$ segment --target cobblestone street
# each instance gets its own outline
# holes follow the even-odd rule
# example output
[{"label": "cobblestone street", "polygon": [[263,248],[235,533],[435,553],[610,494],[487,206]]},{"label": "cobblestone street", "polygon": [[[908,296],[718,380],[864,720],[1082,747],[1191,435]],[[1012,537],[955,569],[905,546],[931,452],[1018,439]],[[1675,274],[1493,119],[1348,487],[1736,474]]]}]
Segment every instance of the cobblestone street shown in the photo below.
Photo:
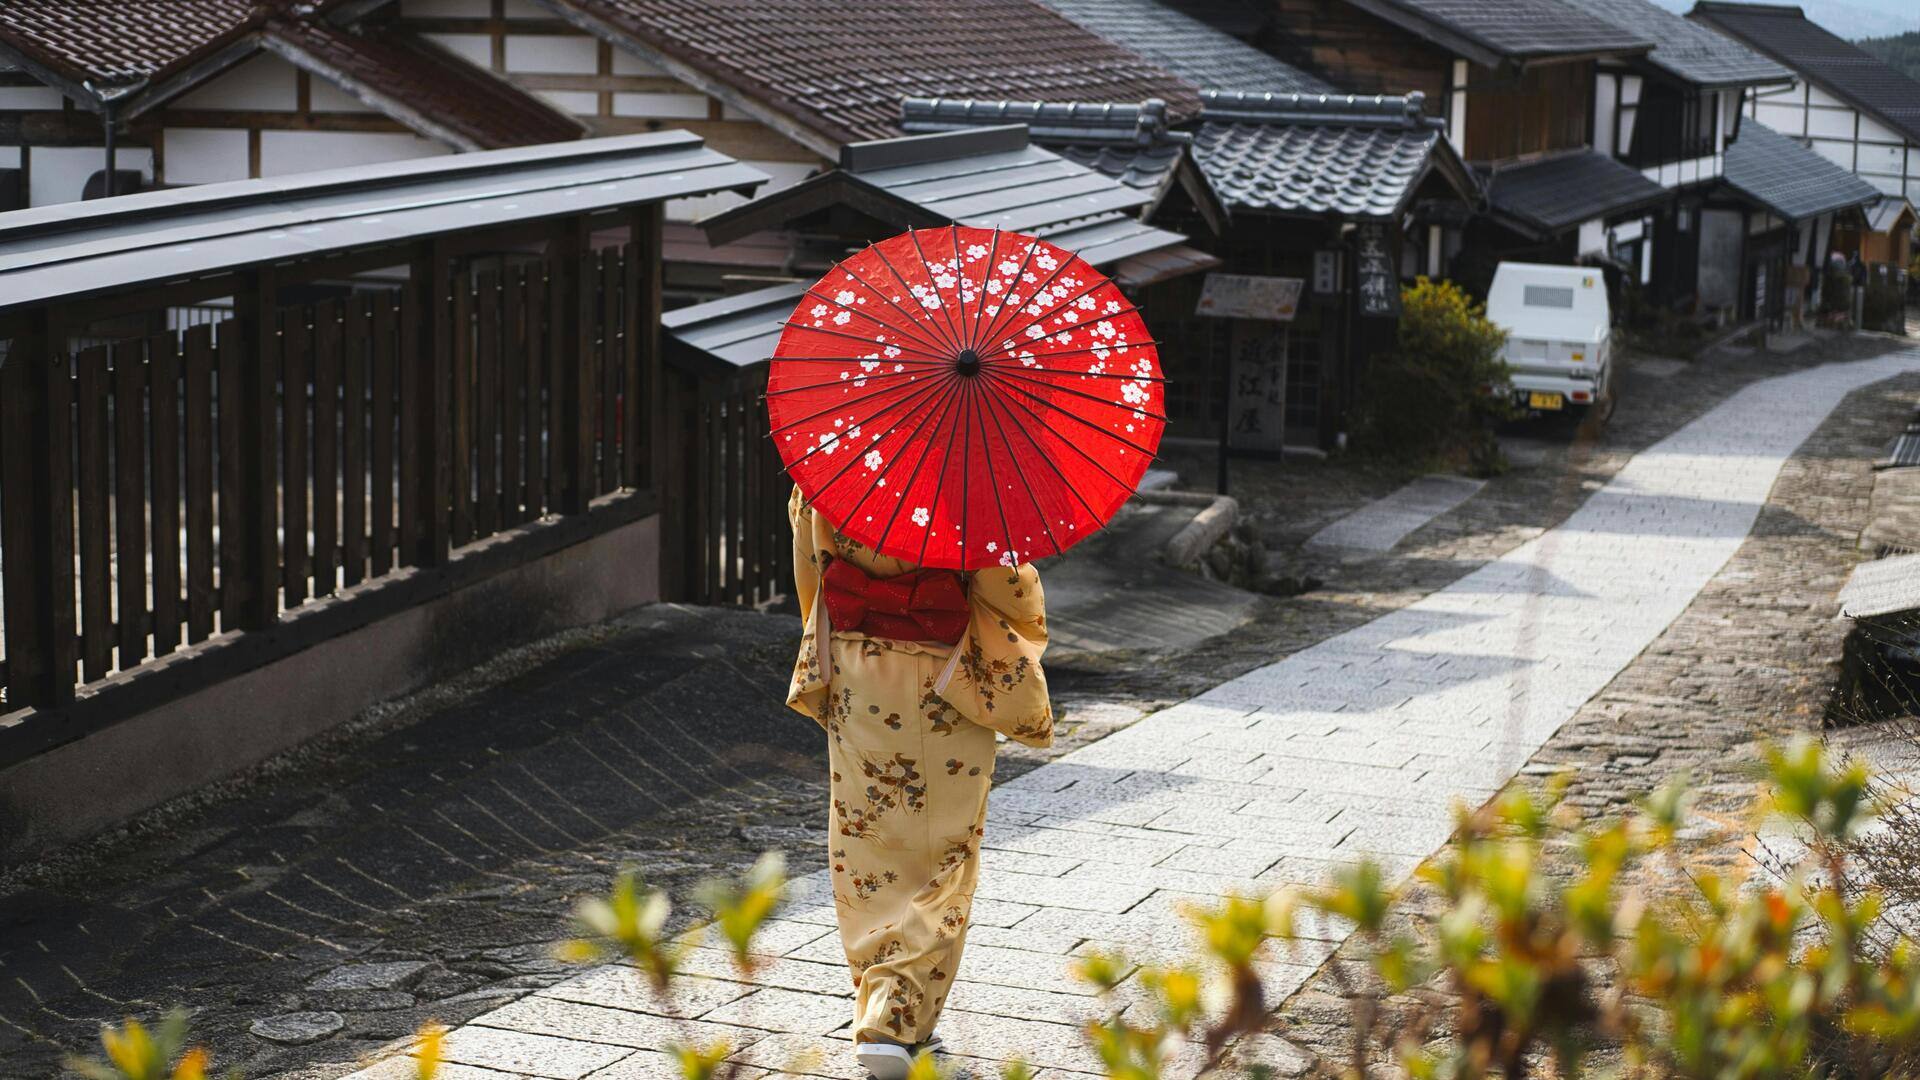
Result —
[{"label": "cobblestone street", "polygon": [[[1370,852],[1403,873],[1444,842],[1451,801],[1483,798],[1525,767],[1574,766],[1581,805],[1607,809],[1682,766],[1715,773],[1733,812],[1747,792],[1720,755],[1762,731],[1801,721],[1832,645],[1831,594],[1850,562],[1866,464],[1897,426],[1914,383],[1881,381],[1920,367],[1920,352],[1849,338],[1792,356],[1723,357],[1657,376],[1627,372],[1619,415],[1601,435],[1519,432],[1515,467],[1379,553],[1304,541],[1404,476],[1347,484],[1335,465],[1235,474],[1278,569],[1321,577],[1322,590],[1248,604],[1245,623],[1201,644],[1081,653],[1051,670],[1066,737],[1053,750],[1003,755],[968,956],[942,1033],[959,1056],[1026,1059],[1057,1075],[1094,1069],[1077,1027],[1094,1004],[1065,973],[1069,955],[1106,942],[1148,959],[1184,948],[1180,901],[1316,879],[1335,861]],[[63,1050],[85,1047],[100,1019],[185,1002],[220,1061],[258,1076],[339,1077],[428,1018],[463,1026],[448,1041],[455,1080],[510,1075],[605,1078],[657,1074],[666,1041],[685,1037],[622,971],[569,972],[549,958],[572,901],[629,864],[674,892],[777,846],[799,879],[794,903],[769,930],[761,990],[732,983],[717,951],[693,953],[704,983],[693,1027],[748,1043],[741,1060],[773,1069],[842,1035],[845,985],[820,858],[823,779],[814,730],[778,705],[797,623],[784,616],[657,607],[504,659],[463,686],[436,688],[243,781],[0,883],[0,1074],[45,1077]],[[1341,1053],[1337,997],[1324,982],[1342,933],[1327,926],[1318,942],[1270,970],[1281,990],[1303,989],[1283,1015],[1286,1034],[1315,1052]],[[1307,1058],[1276,1040],[1249,1050],[1295,1072]],[[855,1080],[850,1055],[828,1053],[813,1070]]]}]

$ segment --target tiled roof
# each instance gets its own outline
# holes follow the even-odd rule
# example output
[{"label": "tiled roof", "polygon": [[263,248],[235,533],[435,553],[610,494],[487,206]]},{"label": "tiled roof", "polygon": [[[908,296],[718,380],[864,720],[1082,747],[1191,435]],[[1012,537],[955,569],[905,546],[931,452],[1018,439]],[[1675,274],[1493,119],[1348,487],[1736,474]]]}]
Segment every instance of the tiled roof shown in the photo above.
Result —
[{"label": "tiled roof", "polygon": [[1194,134],[1193,152],[1205,175],[1232,209],[1266,213],[1357,218],[1391,218],[1401,213],[1438,157],[1470,195],[1473,181],[1435,125],[1421,115],[1421,96],[1368,98],[1297,95],[1240,95],[1208,93],[1202,123]]},{"label": "tiled roof", "polygon": [[773,5],[761,0],[540,0],[575,21],[767,107],[814,137],[815,149],[898,134],[899,101],[907,95],[1007,99],[1138,101],[1155,97],[1166,100],[1176,120],[1198,113],[1197,89],[1187,81],[1030,0],[859,0],[787,0]]},{"label": "tiled roof", "polygon": [[1224,32],[1155,0],[1039,0],[1046,5],[1089,30],[1139,54],[1204,89],[1288,93],[1335,93],[1334,87]]},{"label": "tiled roof", "polygon": [[1881,193],[1866,181],[1797,142],[1748,117],[1742,120],[1737,138],[1726,150],[1724,176],[1729,185],[1785,219],[1796,221],[1850,206],[1865,206],[1878,200]]},{"label": "tiled roof", "polygon": [[159,77],[209,49],[242,36],[249,28],[257,6],[254,0],[7,0],[0,4],[0,44],[13,49],[30,64],[73,86],[89,81],[99,86],[126,86]]},{"label": "tiled roof", "polygon": [[912,134],[1011,124],[1026,124],[1030,138],[1069,160],[1154,194],[1155,201],[1174,181],[1187,152],[1190,136],[1168,131],[1165,102],[1154,100],[1136,104],[1070,102],[1062,103],[988,101],[966,99],[906,98],[901,105],[902,127]]},{"label": "tiled roof", "polygon": [[1799,7],[1702,1],[1689,15],[1738,38],[1913,139],[1920,142],[1920,83],[1865,51],[1808,20]]},{"label": "tiled roof", "polygon": [[1622,52],[1639,54],[1654,46],[1652,38],[1620,28],[1584,10],[1580,0],[1351,0],[1354,5],[1446,46],[1458,48],[1482,64],[1493,60],[1522,60],[1534,57]]},{"label": "tiled roof", "polygon": [[1792,73],[1733,38],[1699,22],[1691,21],[1648,0],[1579,0],[1588,12],[1622,29],[1649,38],[1657,43],[1647,60],[1679,78],[1700,87],[1719,88],[1789,81]]},{"label": "tiled roof", "polygon": [[1606,155],[1588,149],[1495,170],[1488,183],[1488,200],[1494,212],[1532,231],[1551,235],[1593,219],[1662,202],[1671,197],[1664,187]]},{"label": "tiled roof", "polygon": [[785,228],[836,207],[850,206],[893,230],[953,223],[1031,233],[1077,253],[1097,267],[1183,244],[1185,236],[1140,222],[1135,214],[1154,197],[1030,143],[1026,128],[1012,125],[902,137],[850,145],[842,151],[841,167],[712,215],[700,222],[712,243],[727,243],[766,228]]},{"label": "tiled roof", "polygon": [[377,34],[362,34],[304,21],[276,19],[267,27],[265,46],[343,87],[416,130],[468,151],[579,139],[585,132],[581,124],[511,83],[404,31],[383,26]]}]

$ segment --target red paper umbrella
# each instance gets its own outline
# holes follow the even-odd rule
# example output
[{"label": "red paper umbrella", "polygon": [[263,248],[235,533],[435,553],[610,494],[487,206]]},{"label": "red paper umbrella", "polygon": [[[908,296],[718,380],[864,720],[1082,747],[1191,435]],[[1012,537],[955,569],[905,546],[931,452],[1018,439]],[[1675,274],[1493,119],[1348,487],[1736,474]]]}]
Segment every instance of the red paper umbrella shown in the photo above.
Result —
[{"label": "red paper umbrella", "polygon": [[1029,235],[951,226],[910,232],[869,247],[838,265],[810,288],[790,318],[770,367],[768,398],[772,435],[803,497],[848,536],[883,554],[925,566],[966,569],[1019,563],[1063,551],[1105,524],[1130,496],[1155,453],[1165,423],[1156,349],[1137,310],[1116,285],[1077,256]]}]

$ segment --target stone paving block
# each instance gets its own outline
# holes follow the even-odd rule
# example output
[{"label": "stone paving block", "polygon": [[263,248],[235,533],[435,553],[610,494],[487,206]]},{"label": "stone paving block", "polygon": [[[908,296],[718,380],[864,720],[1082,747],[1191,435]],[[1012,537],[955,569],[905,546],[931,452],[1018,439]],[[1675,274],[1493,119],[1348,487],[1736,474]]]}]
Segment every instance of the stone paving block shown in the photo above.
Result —
[{"label": "stone paving block", "polygon": [[[1103,888],[1111,884],[1136,884],[1185,892],[1221,894],[1235,892],[1252,895],[1271,889],[1254,877],[1172,867],[1165,865],[1144,868],[1093,863],[1087,863],[1064,876],[1064,880],[1083,882],[1089,888]],[[1201,851],[1214,849],[1197,847],[1189,850]]]},{"label": "stone paving block", "polygon": [[[1423,857],[1444,846],[1453,833],[1453,825],[1450,820],[1398,817],[1373,817],[1365,819],[1354,818],[1354,827],[1339,846],[1341,850],[1354,850],[1371,854],[1392,854]],[[1348,820],[1343,814],[1342,821]]]},{"label": "stone paving block", "polygon": [[[418,1080],[418,1062],[408,1051],[383,1059],[367,1067],[347,1075],[343,1080]],[[506,1072],[453,1062],[441,1062],[435,1073],[434,1080],[509,1080],[522,1074]]]},{"label": "stone paving block", "polygon": [[[684,1074],[677,1060],[664,1053],[648,1050],[635,1051],[619,1061],[589,1075],[586,1080],[684,1080]],[[774,1074],[769,1070],[747,1066],[743,1066],[727,1074],[728,1080],[760,1080]]]},{"label": "stone paving block", "polygon": [[704,1022],[736,1025],[747,1028],[802,1034],[823,1035],[846,1025],[851,1020],[851,1009],[845,1000],[786,989],[766,988],[720,1006],[701,1016]]},{"label": "stone paving block", "polygon": [[1129,789],[1117,790],[1110,784],[1097,791],[1089,787],[1075,786],[1058,793],[994,792],[990,797],[991,812],[997,815],[1003,806],[1050,816],[1068,816],[1119,824],[1140,825],[1163,810],[1163,805],[1128,796]]},{"label": "stone paving block", "polygon": [[[757,965],[752,974],[752,984],[805,991],[809,993],[852,996],[851,978],[845,965],[844,954],[838,954],[829,962],[815,962],[786,957],[772,959]],[[740,980],[744,978],[729,954],[709,949],[689,949],[682,955],[682,970],[687,973],[723,980]],[[803,948],[821,948],[821,942],[816,941]],[[823,939],[837,943],[837,938]]]},{"label": "stone paving block", "polygon": [[442,1054],[445,1061],[500,1071],[515,1076],[545,1078],[549,1080],[578,1080],[627,1056],[632,1048],[481,1025],[477,1022],[450,1031],[442,1042]]},{"label": "stone paving block", "polygon": [[850,1043],[786,1033],[773,1033],[734,1053],[728,1060],[747,1066],[770,1070],[778,1074],[826,1077],[830,1080],[870,1080],[866,1070],[858,1064]]},{"label": "stone paving block", "polygon": [[1061,955],[976,945],[969,941],[963,956],[963,981],[1011,986],[1069,995],[1089,995],[1094,989],[1073,976],[1071,970],[1072,961]]},{"label": "stone paving block", "polygon": [[[1110,1009],[1096,996],[1084,993],[1062,993],[1027,987],[983,982],[964,977],[956,986],[948,1000],[947,1009],[1003,1016],[1012,1016],[1064,1025],[1079,1025],[1105,1017]],[[1058,958],[1063,966],[1075,961],[1064,955]],[[962,967],[971,966],[971,942],[968,955]]]},{"label": "stone paving block", "polygon": [[1069,953],[1081,938],[1075,934],[1051,934],[1019,927],[1003,927],[975,924],[968,931],[968,949],[978,945],[1024,950],[1048,955],[1063,955]]},{"label": "stone paving block", "polygon": [[[1265,835],[1283,843],[1321,847],[1336,847],[1351,827],[1340,823],[1316,823],[1296,820],[1282,823],[1247,815],[1204,807],[1179,807],[1167,811],[1148,823],[1148,828],[1158,831],[1230,838]],[[1171,865],[1163,860],[1162,865]]]},{"label": "stone paving block", "polygon": [[1088,890],[1084,882],[1048,877],[1004,873],[982,877],[976,895],[983,898],[1032,903],[1047,908],[1061,908],[1088,911],[1122,912],[1154,891],[1150,886],[1115,884],[1099,890]]},{"label": "stone paving block", "polygon": [[1336,762],[1401,770],[1415,757],[1416,751],[1391,746],[1361,745],[1350,742],[1329,742],[1323,736],[1282,730],[1262,730],[1258,729],[1211,732],[1194,745],[1198,748],[1230,746],[1236,749],[1256,751],[1269,757],[1304,758],[1318,762]]},{"label": "stone paving block", "polygon": [[1014,829],[988,830],[982,847],[1131,865],[1153,865],[1181,846],[1178,838],[1144,835],[1099,835],[1036,827]]},{"label": "stone paving block", "polygon": [[970,923],[974,926],[1012,927],[1018,924],[1026,917],[1038,909],[1038,905],[982,897],[976,893],[969,917]]},{"label": "stone paving block", "polygon": [[[780,917],[766,920],[753,941],[754,951],[770,956],[784,955],[830,932],[830,926],[815,922],[802,922]],[[710,924],[683,935],[680,941],[705,947],[725,949],[731,947],[718,925]]]},{"label": "stone paving block", "polygon": [[663,1049],[692,1040],[704,1044],[723,1038],[741,1046],[762,1036],[765,1032],[698,1020],[680,1020],[540,996],[529,996],[480,1016],[471,1022],[474,1027],[501,1029],[513,1032],[556,1036],[563,1039],[641,1049]]},{"label": "stone paving block", "polygon": [[624,1010],[672,1017],[693,1018],[752,992],[752,987],[741,982],[685,975],[675,979],[668,994],[659,994],[645,973],[634,967],[614,964],[598,967],[584,974],[540,991],[536,995]]},{"label": "stone paving block", "polygon": [[1080,864],[1083,859],[990,847],[983,847],[981,854],[981,873],[1013,872],[1043,876],[1060,876]]},{"label": "stone paving block", "polygon": [[1081,1032],[1070,1026],[1034,1020],[962,1011],[955,1011],[942,1018],[941,1033],[948,1048],[954,1053],[996,1061],[1022,1059],[1036,1066],[1062,1068],[1084,1072],[1102,1072],[1098,1058],[1085,1044]]}]

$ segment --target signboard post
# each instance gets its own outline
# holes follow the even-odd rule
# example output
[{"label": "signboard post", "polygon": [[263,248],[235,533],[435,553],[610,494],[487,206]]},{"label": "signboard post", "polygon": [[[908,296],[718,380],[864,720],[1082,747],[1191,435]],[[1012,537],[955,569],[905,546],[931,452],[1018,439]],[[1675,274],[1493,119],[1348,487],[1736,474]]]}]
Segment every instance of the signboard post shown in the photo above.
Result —
[{"label": "signboard post", "polygon": [[1302,279],[1246,275],[1208,274],[1196,310],[1197,315],[1230,319],[1229,347],[1221,356],[1226,391],[1219,437],[1217,488],[1223,495],[1228,489],[1228,458],[1236,453],[1279,458],[1284,443],[1288,326],[1296,315],[1305,284]]},{"label": "signboard post", "polygon": [[1366,223],[1357,226],[1355,232],[1356,254],[1356,289],[1359,311],[1362,316],[1392,318],[1400,314],[1400,292],[1397,273],[1392,263],[1385,224]]}]

